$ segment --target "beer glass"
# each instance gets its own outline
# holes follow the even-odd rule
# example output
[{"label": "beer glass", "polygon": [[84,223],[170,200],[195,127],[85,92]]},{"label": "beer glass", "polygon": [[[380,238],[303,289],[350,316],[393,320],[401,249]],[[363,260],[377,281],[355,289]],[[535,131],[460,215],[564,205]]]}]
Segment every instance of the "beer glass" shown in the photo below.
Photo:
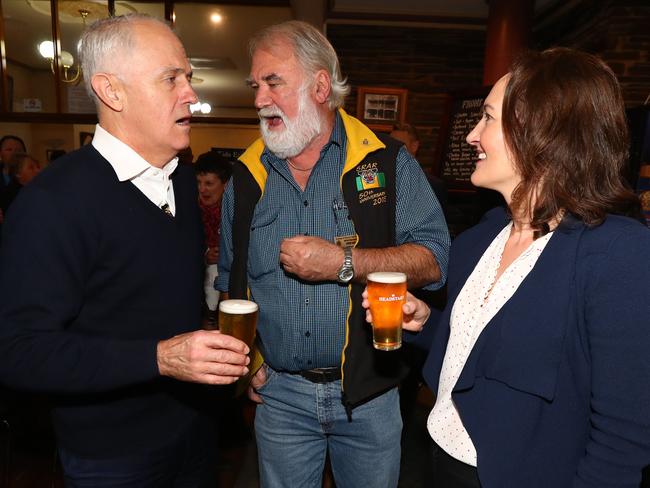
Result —
[{"label": "beer glass", "polygon": [[234,337],[243,341],[250,347],[252,347],[256,333],[256,326],[258,314],[258,305],[252,301],[233,299],[224,300],[219,303],[219,330],[223,333]]},{"label": "beer glass", "polygon": [[373,337],[373,346],[379,350],[389,351],[401,348],[402,338],[402,329],[403,313],[402,306],[405,302],[407,286],[406,274],[397,272],[373,272],[367,276],[367,289],[372,317]]}]

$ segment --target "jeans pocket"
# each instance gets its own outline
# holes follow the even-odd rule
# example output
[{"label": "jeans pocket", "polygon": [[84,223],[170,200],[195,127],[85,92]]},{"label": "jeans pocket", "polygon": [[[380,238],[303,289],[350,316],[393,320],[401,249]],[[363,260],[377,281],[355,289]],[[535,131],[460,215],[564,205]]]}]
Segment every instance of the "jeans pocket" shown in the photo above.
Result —
[{"label": "jeans pocket", "polygon": [[269,385],[274,379],[278,374],[278,373],[271,368],[266,364],[265,364],[261,367],[264,368],[266,373],[266,380],[263,384],[256,388],[256,391],[263,394],[264,390],[266,390]]}]

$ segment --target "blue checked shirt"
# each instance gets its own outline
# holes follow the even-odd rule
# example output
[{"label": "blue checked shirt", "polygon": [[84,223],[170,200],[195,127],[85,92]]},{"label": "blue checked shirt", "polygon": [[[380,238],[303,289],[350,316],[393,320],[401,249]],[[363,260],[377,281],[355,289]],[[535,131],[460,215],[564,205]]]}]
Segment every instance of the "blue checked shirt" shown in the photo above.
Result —
[{"label": "blue checked shirt", "polygon": [[[279,252],[281,240],[301,234],[320,237],[331,242],[337,236],[354,234],[354,227],[340,203],[344,201],[339,182],[345,159],[347,141],[342,121],[338,113],[330,141],[323,148],[304,191],[295,183],[287,164],[266,149],[262,154],[262,163],[269,174],[265,189],[252,217],[248,263],[248,276],[251,299],[259,304],[258,337],[265,361],[274,369],[290,371],[339,366],[345,339],[345,327],[349,304],[348,287],[333,282],[317,283],[305,282],[285,274],[279,264]],[[426,287],[433,290],[441,287],[445,281],[450,240],[441,208],[422,170],[416,160],[402,147],[397,158],[397,174],[396,239],[398,244],[417,243],[430,249],[436,257],[442,273],[441,280]],[[223,198],[219,274],[216,287],[227,292],[232,255],[232,224],[234,208],[233,185],[228,185]]]}]

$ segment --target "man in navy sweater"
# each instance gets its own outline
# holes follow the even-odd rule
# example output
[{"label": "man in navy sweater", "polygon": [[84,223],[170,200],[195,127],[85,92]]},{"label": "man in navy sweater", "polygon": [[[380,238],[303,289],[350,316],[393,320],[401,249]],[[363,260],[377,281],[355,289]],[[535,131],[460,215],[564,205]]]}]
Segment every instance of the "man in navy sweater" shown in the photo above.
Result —
[{"label": "man in navy sweater", "polygon": [[80,37],[79,48],[86,87],[97,103],[99,120],[93,143],[58,160],[21,192],[6,220],[0,262],[0,381],[12,387],[53,394],[53,420],[67,487],[193,487],[214,486],[212,471],[214,437],[204,398],[208,385],[232,383],[248,372],[248,347],[241,341],[214,331],[198,331],[202,306],[203,238],[194,176],[191,168],[177,167],[176,153],[189,145],[189,105],[198,99],[190,86],[191,68],[180,41],[166,25],[147,16],[135,15],[99,20]]}]

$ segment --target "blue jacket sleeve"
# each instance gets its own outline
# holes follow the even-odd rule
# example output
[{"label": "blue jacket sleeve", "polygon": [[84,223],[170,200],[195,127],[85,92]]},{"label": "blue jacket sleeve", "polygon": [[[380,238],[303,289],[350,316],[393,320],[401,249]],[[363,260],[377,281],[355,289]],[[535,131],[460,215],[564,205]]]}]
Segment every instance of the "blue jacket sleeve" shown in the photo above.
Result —
[{"label": "blue jacket sleeve", "polygon": [[590,256],[583,264],[584,283],[578,288],[584,290],[583,309],[587,340],[586,348],[591,364],[591,431],[584,455],[579,464],[574,482],[574,487],[610,486],[635,488],[639,486],[641,469],[650,462],[650,260],[647,256],[650,249],[650,232],[640,226],[630,226],[615,239],[604,252]]}]

